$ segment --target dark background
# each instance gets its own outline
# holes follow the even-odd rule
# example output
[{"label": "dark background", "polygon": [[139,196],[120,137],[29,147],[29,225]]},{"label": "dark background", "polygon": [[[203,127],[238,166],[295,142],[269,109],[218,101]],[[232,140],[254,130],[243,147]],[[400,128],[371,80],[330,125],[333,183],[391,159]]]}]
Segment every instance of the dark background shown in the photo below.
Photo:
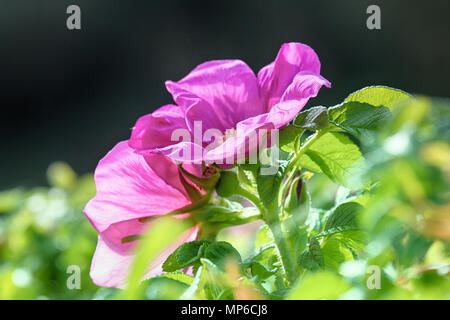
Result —
[{"label": "dark background", "polygon": [[[0,189],[22,185],[44,184],[46,168],[55,160],[66,161],[80,173],[93,171],[99,159],[118,141],[127,139],[136,118],[172,101],[164,86],[165,79],[178,80],[200,63],[214,59],[237,58],[244,60],[256,72],[274,59],[281,43],[294,41],[306,43],[315,49],[322,61],[322,75],[333,83],[332,89],[322,89],[317,98],[310,101],[309,105],[335,105],[349,93],[368,85],[385,84],[411,92],[437,96],[448,96],[450,61],[450,1],[396,1],[328,0],[260,1],[240,0],[178,1],[46,0],[0,0]],[[366,9],[371,3],[381,6],[382,30],[366,29]],[[81,30],[71,31],[66,28],[66,7],[74,3],[81,7]]]}]

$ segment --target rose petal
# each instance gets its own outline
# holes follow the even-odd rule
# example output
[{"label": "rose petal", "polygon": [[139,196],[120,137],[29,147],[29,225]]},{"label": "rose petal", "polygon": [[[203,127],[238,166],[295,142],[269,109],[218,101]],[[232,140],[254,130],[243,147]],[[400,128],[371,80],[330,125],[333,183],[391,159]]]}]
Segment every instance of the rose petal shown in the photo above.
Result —
[{"label": "rose petal", "polygon": [[176,143],[172,137],[173,132],[177,129],[183,129],[187,130],[185,119],[185,115],[182,109],[175,105],[167,105],[160,108],[151,114],[146,115],[138,119],[132,132],[129,142],[130,147],[140,151],[165,147]]},{"label": "rose petal", "polygon": [[[165,181],[149,166],[146,159],[142,156],[134,153],[126,141],[117,144],[99,163],[94,174],[97,190],[97,194],[87,205],[84,212],[95,228],[100,232],[104,231],[111,225],[121,221],[165,214],[187,205],[190,201],[179,188],[178,175],[169,178]],[[158,161],[170,171],[177,166],[174,161],[166,157],[161,157]]]},{"label": "rose petal", "polygon": [[[129,243],[119,244],[113,240],[124,231],[130,232],[133,228],[143,229],[135,226],[136,223],[143,224],[135,220],[120,223],[120,226],[113,225],[104,232],[99,235],[96,250],[91,264],[90,275],[94,283],[99,286],[116,287],[122,288],[126,287],[128,277],[135,257],[134,248],[139,241],[134,241]],[[175,249],[184,242],[194,241],[197,237],[198,231],[198,227],[193,227],[185,232],[172,244],[161,253],[154,259],[149,267],[147,272],[143,278],[143,280],[159,274],[163,273],[162,264]]]},{"label": "rose petal", "polygon": [[280,101],[282,102],[290,100],[297,100],[308,99],[312,97],[316,97],[319,91],[322,86],[331,87],[331,83],[320,75],[312,73],[308,71],[302,71],[297,74],[294,78],[292,82],[287,88],[283,94]]},{"label": "rose petal", "polygon": [[284,92],[291,83],[296,75],[302,71],[309,71],[315,74],[320,74],[320,61],[313,49],[306,45],[301,43],[287,43],[282,45],[274,62],[262,68],[258,74],[258,83],[261,95],[268,107],[266,112],[270,110],[273,106],[279,102]]},{"label": "rose petal", "polygon": [[[188,121],[192,122],[198,120],[203,120],[210,115],[210,119],[215,119],[214,123],[208,124],[208,128],[216,128],[220,130],[232,128],[240,121],[264,112],[264,107],[261,102],[259,95],[256,78],[252,70],[243,62],[239,60],[218,60],[204,63],[198,66],[184,78],[177,82],[167,81],[166,86],[169,92],[171,92],[175,100],[180,106],[194,108],[187,115]],[[192,103],[196,96],[207,103]]]}]

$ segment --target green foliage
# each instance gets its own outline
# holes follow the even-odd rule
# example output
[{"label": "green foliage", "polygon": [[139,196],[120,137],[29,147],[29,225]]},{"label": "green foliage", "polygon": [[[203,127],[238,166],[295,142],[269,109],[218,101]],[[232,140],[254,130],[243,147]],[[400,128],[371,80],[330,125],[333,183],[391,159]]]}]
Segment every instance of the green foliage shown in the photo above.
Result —
[{"label": "green foliage", "polygon": [[370,130],[375,130],[391,117],[391,113],[388,108],[382,106],[376,107],[366,103],[362,103],[353,101],[349,101],[337,106],[332,107],[328,110],[329,120],[331,123],[344,130],[350,133],[354,136],[360,139],[367,138],[368,132]]},{"label": "green foliage", "polygon": [[388,108],[392,110],[397,106],[404,102],[409,100],[411,97],[409,94],[401,90],[384,86],[370,86],[357,91],[349,95],[345,100],[346,103],[352,101],[361,103],[365,103],[375,107],[383,106]]},{"label": "green foliage", "polygon": [[[98,234],[87,220],[82,211],[87,201],[95,195],[95,187],[92,175],[77,176],[67,164],[55,163],[49,167],[47,174],[51,186],[30,189],[20,188],[0,192],[0,299],[90,299],[108,295],[115,290],[105,289],[100,289],[93,284],[89,276],[90,263],[95,249]],[[80,289],[68,289],[65,283],[71,274],[67,272],[70,265],[79,266],[81,279]]]},{"label": "green foliage", "polygon": [[286,128],[279,132],[279,145],[281,150],[289,153],[294,151],[298,149],[297,146],[299,140],[305,129],[300,128],[295,126],[287,126]]},{"label": "green foliage", "polygon": [[206,249],[212,241],[204,240],[194,241],[185,243],[176,249],[166,260],[162,266],[164,271],[171,272],[179,270],[186,267],[193,266],[197,263],[201,264],[200,263],[200,259],[204,256]]},{"label": "green foliage", "polygon": [[325,226],[325,231],[329,231],[331,229],[346,227],[350,227],[356,225],[356,220],[358,212],[362,210],[363,208],[361,205],[355,202],[347,202],[342,204],[335,209],[330,217],[329,217]]},{"label": "green foliage", "polygon": [[305,111],[300,112],[295,119],[293,123],[296,127],[311,130],[317,130],[327,128],[328,124],[327,108],[320,106],[316,106],[318,107],[313,107]]},{"label": "green foliage", "polygon": [[257,189],[261,200],[266,207],[275,206],[277,201],[279,188],[284,176],[286,167],[286,163],[282,162],[279,165],[277,172],[273,175],[257,175]]},{"label": "green foliage", "polygon": [[[27,190],[19,188],[0,192],[0,299],[22,298],[107,299],[116,298],[179,299],[449,299],[450,213],[450,104],[448,100],[413,97],[397,89],[377,86],[362,89],[352,94],[340,104],[330,107],[314,107],[301,112],[292,123],[280,131],[280,148],[283,152],[276,175],[261,175],[261,164],[247,164],[220,171],[220,177],[213,196],[206,202],[192,209],[192,221],[200,227],[200,237],[197,241],[187,242],[174,249],[162,266],[165,273],[143,281],[142,277],[153,258],[190,226],[175,220],[160,220],[141,238],[126,290],[96,288],[88,277],[89,264],[96,244],[96,233],[82,214],[82,208],[95,192],[92,176],[78,177],[67,165],[60,163],[52,165],[47,172],[52,187]],[[81,290],[67,290],[67,265],[79,265],[82,272]],[[245,224],[262,219],[258,230],[248,227],[254,240],[248,253],[231,240],[244,238]],[[220,241],[216,236],[222,231],[229,231],[228,241]]]},{"label": "green foliage", "polygon": [[[431,109],[429,100],[416,100],[401,91],[384,87],[369,87],[349,96],[344,103],[330,108],[317,107],[300,113],[292,125],[287,127],[280,134],[280,148],[290,155],[281,161],[277,174],[270,176],[260,175],[259,165],[241,165],[233,170],[223,172],[217,192],[222,197],[231,199],[236,195],[249,199],[256,207],[265,222],[256,235],[253,252],[241,259],[240,254],[227,242],[199,241],[182,245],[165,263],[175,267],[165,269],[171,271],[194,265],[195,276],[181,298],[219,299],[240,298],[239,291],[243,288],[261,297],[273,299],[363,299],[432,298],[449,299],[448,280],[448,215],[448,165],[449,145],[439,137],[449,130],[435,114],[446,115],[444,111]],[[233,210],[220,210],[220,206],[230,207],[224,199],[222,205],[203,208],[204,212],[209,212],[205,221],[233,219]],[[380,268],[380,289],[370,287],[369,266]],[[225,257],[234,256],[235,274],[231,273]],[[317,132],[308,136],[310,130]]]},{"label": "green foliage", "polygon": [[[143,287],[140,283],[153,259],[155,259],[159,254],[165,250],[175,241],[181,236],[183,232],[187,230],[190,226],[184,222],[176,221],[172,218],[161,218],[155,222],[142,239],[140,245],[137,247],[136,254],[133,265],[130,271],[128,287],[123,294],[123,298],[128,299],[136,299],[142,295],[141,291]],[[182,263],[187,263],[186,259],[190,259],[183,255],[180,259]],[[158,238],[158,242],[154,240]]]},{"label": "green foliage", "polygon": [[317,172],[323,172],[333,181],[351,187],[354,183],[351,179],[357,172],[363,161],[362,155],[357,145],[352,142],[353,141],[342,133],[328,132],[319,138],[305,153],[300,159],[300,164],[301,166]]},{"label": "green foliage", "polygon": [[239,252],[229,243],[222,241],[213,242],[206,240],[200,240],[198,241],[192,241],[183,244],[170,255],[163,264],[163,270],[169,272],[176,271],[185,268],[193,266],[196,271],[201,264],[201,259],[203,258],[207,259],[223,270],[227,259],[234,259],[240,263],[241,259]]},{"label": "green foliage", "polygon": [[308,275],[303,279],[301,279],[291,291],[287,297],[288,300],[296,300],[333,299],[338,299],[343,294],[351,288],[350,284],[336,274],[329,271],[320,271],[322,272],[313,273]]}]

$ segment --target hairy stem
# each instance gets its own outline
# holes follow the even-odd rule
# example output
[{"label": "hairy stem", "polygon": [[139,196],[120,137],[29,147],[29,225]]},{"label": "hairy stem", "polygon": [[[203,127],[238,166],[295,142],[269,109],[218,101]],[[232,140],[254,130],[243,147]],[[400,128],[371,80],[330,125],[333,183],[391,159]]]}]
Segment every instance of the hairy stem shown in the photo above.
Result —
[{"label": "hairy stem", "polygon": [[283,214],[284,210],[284,201],[285,195],[295,175],[295,173],[299,171],[298,162],[301,157],[313,143],[329,130],[320,130],[312,135],[301,147],[300,149],[291,160],[286,169],[283,181],[278,191],[278,198],[277,205],[271,208],[267,208],[264,216],[267,223],[273,234],[276,245],[280,254],[283,265],[289,285],[292,285],[297,278],[298,272],[297,264],[294,258],[296,256],[291,251],[288,245],[287,238],[283,231],[280,218]]},{"label": "hairy stem", "polygon": [[266,212],[265,217],[266,222],[270,229],[273,235],[275,243],[279,251],[283,266],[289,286],[293,284],[297,277],[297,266],[289,247],[284,234],[281,226],[280,215],[277,208],[269,208]]}]

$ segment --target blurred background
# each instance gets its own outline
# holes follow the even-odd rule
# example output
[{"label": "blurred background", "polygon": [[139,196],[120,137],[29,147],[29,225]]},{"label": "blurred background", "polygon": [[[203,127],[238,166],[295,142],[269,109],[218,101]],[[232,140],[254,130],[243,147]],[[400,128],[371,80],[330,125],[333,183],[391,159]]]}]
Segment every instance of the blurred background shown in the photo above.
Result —
[{"label": "blurred background", "polygon": [[[293,41],[303,42],[315,48],[322,62],[322,74],[333,83],[332,89],[324,89],[309,105],[333,105],[339,103],[351,92],[368,85],[382,84],[400,88],[406,91],[434,96],[448,96],[448,77],[450,69],[450,28],[448,20],[450,1],[367,1],[359,0],[335,1],[184,1],[180,0],[150,1],[130,1],[0,0],[0,95],[1,101],[0,134],[2,153],[0,160],[0,190],[17,186],[30,186],[46,184],[45,172],[49,164],[56,160],[66,161],[79,173],[92,172],[100,158],[119,141],[127,139],[137,118],[172,100],[164,86],[165,79],[178,80],[200,63],[213,59],[236,58],[244,60],[256,72],[274,59],[281,43]],[[366,25],[366,9],[371,3],[381,6],[381,30],[367,30]],[[81,30],[66,29],[66,9],[72,3],[81,7]]]}]

